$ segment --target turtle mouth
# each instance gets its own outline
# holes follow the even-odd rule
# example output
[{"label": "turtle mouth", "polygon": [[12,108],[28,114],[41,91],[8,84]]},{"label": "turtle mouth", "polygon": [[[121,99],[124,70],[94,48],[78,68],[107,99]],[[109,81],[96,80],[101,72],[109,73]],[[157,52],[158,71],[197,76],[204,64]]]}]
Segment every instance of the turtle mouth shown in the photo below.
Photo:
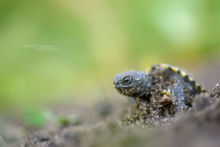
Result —
[{"label": "turtle mouth", "polygon": [[133,93],[137,93],[136,92],[135,88],[133,88],[129,86],[118,86],[116,85],[115,87],[118,92],[126,96],[132,96],[135,94]]},{"label": "turtle mouth", "polygon": [[122,91],[124,90],[128,90],[132,88],[132,86],[130,85],[124,85],[120,83],[116,83],[115,85],[114,83],[115,88]]}]

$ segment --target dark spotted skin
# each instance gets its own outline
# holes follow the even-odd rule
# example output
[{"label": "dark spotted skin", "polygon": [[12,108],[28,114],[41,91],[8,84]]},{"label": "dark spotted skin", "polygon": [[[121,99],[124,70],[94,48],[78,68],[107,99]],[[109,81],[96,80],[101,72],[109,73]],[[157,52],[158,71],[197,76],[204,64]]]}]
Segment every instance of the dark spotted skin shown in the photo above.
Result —
[{"label": "dark spotted skin", "polygon": [[[114,81],[115,88],[122,94],[124,95],[147,100],[156,101],[160,102],[164,95],[168,97],[166,100],[169,101],[169,97],[175,107],[176,111],[179,111],[189,109],[195,96],[205,91],[193,78],[180,69],[176,67],[166,64],[159,64],[151,67],[148,72],[140,71],[127,71],[119,74],[115,76]],[[154,100],[150,100],[153,94]]]},{"label": "dark spotted skin", "polygon": [[142,71],[127,71],[123,73],[121,73],[119,74],[114,77],[114,84],[117,90],[122,94],[127,95],[125,96],[138,97],[145,97],[147,94],[147,90],[151,88],[152,86],[152,76],[149,76],[146,72]]}]

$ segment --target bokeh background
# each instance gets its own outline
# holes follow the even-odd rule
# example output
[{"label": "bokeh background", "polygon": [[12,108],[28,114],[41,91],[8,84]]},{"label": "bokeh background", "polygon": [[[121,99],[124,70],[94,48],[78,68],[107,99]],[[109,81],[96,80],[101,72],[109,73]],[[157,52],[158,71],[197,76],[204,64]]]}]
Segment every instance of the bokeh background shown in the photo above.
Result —
[{"label": "bokeh background", "polygon": [[113,76],[117,73],[130,69],[143,70],[148,66],[163,62],[175,65],[191,71],[213,60],[218,62],[220,57],[220,0],[214,0],[143,0],[68,0],[64,1],[60,0],[0,0],[0,43],[1,47],[0,54],[0,108],[17,110],[36,105],[55,104],[65,102],[73,102],[77,101],[90,102],[95,99],[102,99],[106,95],[110,95],[115,93],[112,83]]}]

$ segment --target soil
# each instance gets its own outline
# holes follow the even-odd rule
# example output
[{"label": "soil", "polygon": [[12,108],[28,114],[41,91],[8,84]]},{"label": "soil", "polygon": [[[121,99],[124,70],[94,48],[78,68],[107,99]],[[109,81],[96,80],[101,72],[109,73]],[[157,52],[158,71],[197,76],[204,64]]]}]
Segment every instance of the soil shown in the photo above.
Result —
[{"label": "soil", "polygon": [[[22,122],[11,120],[0,119],[0,146],[3,147],[113,147],[143,147],[147,146],[152,147],[157,147],[161,146],[166,147],[183,147],[219,147],[220,143],[220,86],[215,82],[219,80],[220,66],[218,64],[208,71],[219,71],[215,78],[212,76],[213,81],[204,78],[204,83],[210,86],[210,81],[215,83],[209,88],[209,93],[198,95],[193,101],[191,110],[173,115],[169,115],[164,117],[158,121],[155,120],[154,123],[148,123],[141,121],[137,123],[128,123],[129,125],[123,124],[121,120],[130,109],[133,109],[132,104],[123,98],[114,96],[98,102],[91,106],[80,105],[62,106],[51,111],[57,112],[64,111],[61,113],[65,114],[72,113],[71,117],[65,117],[48,122],[46,126],[42,127],[31,127],[23,124]],[[200,72],[196,74],[199,77],[204,77],[204,73],[201,69]],[[67,108],[71,108],[66,113]],[[148,120],[144,118],[141,120]],[[145,103],[143,102],[142,108]]]}]

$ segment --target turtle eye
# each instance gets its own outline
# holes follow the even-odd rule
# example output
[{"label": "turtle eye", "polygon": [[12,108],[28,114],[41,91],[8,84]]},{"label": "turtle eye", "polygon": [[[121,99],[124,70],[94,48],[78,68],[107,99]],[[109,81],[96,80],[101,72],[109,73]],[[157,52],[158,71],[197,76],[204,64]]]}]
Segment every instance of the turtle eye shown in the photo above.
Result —
[{"label": "turtle eye", "polygon": [[123,84],[126,85],[131,84],[133,80],[133,77],[131,76],[127,76],[123,78]]}]

